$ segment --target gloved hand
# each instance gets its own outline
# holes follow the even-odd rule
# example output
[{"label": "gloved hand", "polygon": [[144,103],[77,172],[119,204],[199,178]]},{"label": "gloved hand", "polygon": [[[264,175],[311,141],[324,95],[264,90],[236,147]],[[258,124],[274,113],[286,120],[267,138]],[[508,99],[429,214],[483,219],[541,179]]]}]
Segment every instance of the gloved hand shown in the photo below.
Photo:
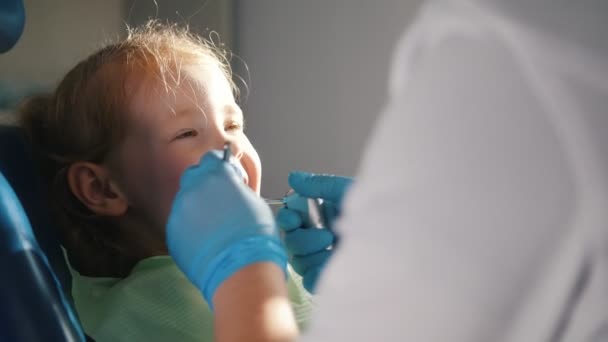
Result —
[{"label": "gloved hand", "polygon": [[183,272],[202,292],[211,308],[214,293],[223,281],[240,269],[253,263],[266,261],[274,262],[286,272],[287,256],[279,237],[278,230],[272,212],[266,203],[244,184],[235,167],[222,159],[222,152],[213,150],[203,156],[199,164],[187,169],[181,177],[179,190],[174,200],[167,224],[167,243],[170,254]]},{"label": "gloved hand", "polygon": [[352,178],[329,175],[321,175],[302,172],[292,172],[289,177],[289,185],[299,195],[310,198],[323,198],[324,214],[328,227],[322,229],[307,227],[301,215],[295,210],[285,207],[280,209],[277,215],[277,221],[279,225],[285,232],[284,240],[287,247],[291,265],[303,278],[304,287],[310,292],[314,293],[317,280],[324,266],[335,249],[328,249],[333,243],[334,247],[338,238],[331,229],[335,221],[339,217],[343,196],[353,181]]}]

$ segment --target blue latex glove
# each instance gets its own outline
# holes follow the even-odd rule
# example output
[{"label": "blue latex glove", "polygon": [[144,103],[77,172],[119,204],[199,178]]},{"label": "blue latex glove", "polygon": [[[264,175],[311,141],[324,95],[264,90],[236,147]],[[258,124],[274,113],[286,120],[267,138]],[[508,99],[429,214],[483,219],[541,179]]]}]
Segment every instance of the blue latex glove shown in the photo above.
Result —
[{"label": "blue latex glove", "polygon": [[289,185],[297,193],[302,196],[312,198],[323,198],[325,220],[329,227],[322,229],[307,227],[304,223],[303,218],[298,211],[285,207],[280,209],[277,215],[277,221],[279,225],[285,232],[284,240],[287,247],[291,263],[294,268],[303,278],[304,287],[310,292],[314,293],[318,278],[324,266],[335,249],[328,249],[329,246],[337,244],[337,235],[330,229],[339,216],[343,198],[346,191],[353,182],[352,178],[329,175],[321,175],[302,172],[292,172],[289,177]]},{"label": "blue latex glove", "polygon": [[188,168],[181,177],[179,190],[174,201],[167,225],[167,243],[170,254],[183,272],[202,292],[204,297],[210,306],[215,292],[222,282],[243,267],[259,262],[274,262],[286,272],[287,256],[279,237],[278,230],[272,212],[266,203],[244,184],[235,167],[222,159],[222,151],[212,151],[203,156],[198,165]]}]

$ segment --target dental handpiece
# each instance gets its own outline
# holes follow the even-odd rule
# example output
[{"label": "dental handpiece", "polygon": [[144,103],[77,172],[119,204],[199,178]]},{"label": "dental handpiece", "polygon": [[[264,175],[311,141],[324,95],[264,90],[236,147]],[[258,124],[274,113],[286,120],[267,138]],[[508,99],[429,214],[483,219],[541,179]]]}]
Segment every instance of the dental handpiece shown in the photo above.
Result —
[{"label": "dental handpiece", "polygon": [[[319,198],[309,198],[301,196],[291,189],[283,198],[275,199],[263,199],[267,204],[273,206],[284,206],[297,212],[301,215],[303,222],[306,227],[321,228],[328,228],[325,220],[323,199]],[[223,161],[231,163],[231,153],[230,144],[229,142],[224,145],[223,154]],[[240,172],[244,172],[239,164],[236,169]]]},{"label": "dental handpiece", "polygon": [[291,209],[299,213],[303,220],[304,226],[315,228],[328,228],[325,220],[323,199],[319,198],[310,198],[304,197],[291,190],[283,198],[277,199],[264,199],[268,205],[272,205],[283,206],[289,209]]},{"label": "dental handpiece", "polygon": [[231,144],[228,142],[224,144],[223,153],[223,161],[228,162],[230,161],[231,154],[231,150],[230,148]]}]

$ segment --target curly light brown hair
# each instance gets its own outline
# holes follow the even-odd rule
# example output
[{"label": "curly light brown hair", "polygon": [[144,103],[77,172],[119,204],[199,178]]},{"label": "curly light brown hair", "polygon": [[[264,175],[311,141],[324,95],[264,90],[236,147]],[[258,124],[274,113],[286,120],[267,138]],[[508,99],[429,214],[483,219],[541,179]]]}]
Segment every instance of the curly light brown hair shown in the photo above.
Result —
[{"label": "curly light brown hair", "polygon": [[118,42],[107,45],[83,60],[67,73],[53,93],[34,97],[25,102],[20,111],[20,123],[29,137],[40,162],[40,169],[49,188],[50,202],[55,210],[61,242],[65,249],[72,267],[84,275],[122,277],[127,276],[135,264],[144,257],[131,248],[128,229],[121,229],[112,218],[96,215],[80,202],[71,191],[65,174],[71,164],[80,161],[102,163],[114,149],[118,147],[126,135],[127,126],[128,104],[133,94],[126,82],[153,80],[167,89],[179,81],[184,66],[209,64],[219,66],[236,93],[237,89],[232,80],[232,74],[226,51],[221,45],[194,35],[186,28],[151,21],[142,27],[128,30],[127,37]]}]

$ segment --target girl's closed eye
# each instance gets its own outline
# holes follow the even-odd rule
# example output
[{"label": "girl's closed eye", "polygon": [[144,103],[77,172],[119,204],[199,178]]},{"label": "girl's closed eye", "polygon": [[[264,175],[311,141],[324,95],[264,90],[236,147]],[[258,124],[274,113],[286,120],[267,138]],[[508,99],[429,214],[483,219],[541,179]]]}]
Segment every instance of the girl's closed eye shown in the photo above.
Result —
[{"label": "girl's closed eye", "polygon": [[178,133],[174,138],[173,140],[179,140],[188,138],[192,137],[196,137],[198,134],[198,132],[196,130],[192,129],[186,129],[188,130],[183,130]]},{"label": "girl's closed eye", "polygon": [[241,122],[233,120],[231,120],[227,122],[226,123],[224,128],[226,132],[232,131],[238,131],[243,130],[243,125]]}]

